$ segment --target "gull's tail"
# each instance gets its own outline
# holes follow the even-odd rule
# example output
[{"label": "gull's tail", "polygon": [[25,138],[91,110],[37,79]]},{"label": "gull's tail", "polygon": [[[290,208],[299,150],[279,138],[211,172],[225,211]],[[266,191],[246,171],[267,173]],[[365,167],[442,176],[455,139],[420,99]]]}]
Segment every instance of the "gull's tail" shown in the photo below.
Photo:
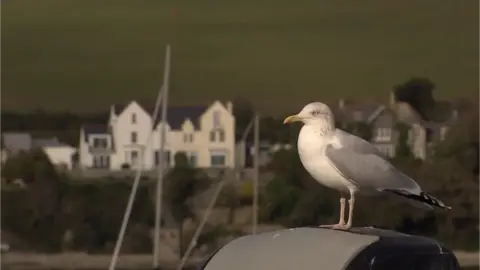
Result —
[{"label": "gull's tail", "polygon": [[423,191],[418,194],[412,193],[405,190],[384,189],[383,191],[385,191],[396,195],[401,197],[402,198],[408,199],[408,202],[418,207],[430,210],[434,208],[434,207],[439,208],[446,210],[450,210],[451,208],[452,207],[446,205],[441,201],[438,199],[424,192]]}]

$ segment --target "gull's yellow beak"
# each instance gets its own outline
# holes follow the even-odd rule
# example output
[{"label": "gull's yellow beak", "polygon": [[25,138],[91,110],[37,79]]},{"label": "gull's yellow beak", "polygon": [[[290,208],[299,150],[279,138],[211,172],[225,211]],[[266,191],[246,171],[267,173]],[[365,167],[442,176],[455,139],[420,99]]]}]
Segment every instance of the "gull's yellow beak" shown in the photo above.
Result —
[{"label": "gull's yellow beak", "polygon": [[296,115],[290,115],[292,116],[288,116],[287,119],[286,117],[283,123],[285,124],[290,123],[301,121],[303,119],[300,116]]}]

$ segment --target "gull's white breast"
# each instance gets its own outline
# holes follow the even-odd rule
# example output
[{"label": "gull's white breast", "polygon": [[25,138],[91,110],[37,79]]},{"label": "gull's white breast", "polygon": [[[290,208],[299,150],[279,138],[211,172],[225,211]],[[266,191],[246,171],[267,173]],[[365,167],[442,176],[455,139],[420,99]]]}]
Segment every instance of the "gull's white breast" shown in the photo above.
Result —
[{"label": "gull's white breast", "polygon": [[298,149],[301,162],[305,168],[312,176],[316,180],[324,186],[344,192],[348,192],[348,186],[352,185],[352,183],[343,177],[331,164],[325,154],[325,147],[329,142],[329,138],[324,136],[313,128],[304,124],[301,130],[298,139]]}]

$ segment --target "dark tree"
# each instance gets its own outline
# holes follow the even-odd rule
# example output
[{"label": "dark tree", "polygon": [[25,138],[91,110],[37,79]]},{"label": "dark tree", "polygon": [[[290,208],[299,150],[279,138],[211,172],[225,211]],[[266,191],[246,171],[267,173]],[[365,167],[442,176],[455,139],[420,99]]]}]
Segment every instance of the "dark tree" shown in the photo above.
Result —
[{"label": "dark tree", "polygon": [[434,110],[435,102],[433,95],[433,90],[435,89],[435,85],[429,79],[417,77],[413,77],[406,82],[401,84],[394,87],[395,95],[396,100],[402,102],[406,102],[421,115],[424,120],[429,120],[430,115],[430,111]]},{"label": "dark tree", "polygon": [[61,141],[73,145],[77,145],[78,143],[80,127],[86,123],[93,123],[104,124],[108,118],[108,113],[104,112],[81,115],[67,112],[49,112],[42,110],[36,110],[28,112],[19,112],[2,110],[1,114],[2,130],[4,132],[10,131],[23,132],[28,132],[37,137],[56,137]]},{"label": "dark tree", "polygon": [[[246,99],[241,97],[237,97],[233,102],[233,113],[235,117],[236,125],[236,139],[239,140],[242,136],[247,127],[252,119],[254,115],[254,108],[250,101]],[[249,133],[247,139],[253,139],[252,132]]]},{"label": "dark tree", "polygon": [[262,117],[260,121],[260,138],[267,141],[271,143],[287,143],[292,141],[291,130],[293,125],[284,125],[282,119],[277,119],[273,117]]},{"label": "dark tree", "polygon": [[[292,134],[290,126],[283,125],[283,120],[268,116],[261,116],[260,121],[260,136],[261,140],[265,140],[272,143],[287,143],[292,141]],[[252,121],[255,114],[255,109],[248,99],[240,98],[236,98],[233,102],[234,110],[234,114],[236,121],[236,136],[237,140],[241,139],[247,127]],[[246,137],[247,141],[253,141],[253,127],[252,125],[250,131]]]},{"label": "dark tree", "polygon": [[218,201],[220,201],[218,203],[225,206],[229,208],[228,221],[229,225],[233,224],[235,220],[235,214],[236,210],[240,205],[240,195],[238,191],[236,186],[232,183],[230,183],[225,186],[220,194]]},{"label": "dark tree", "polygon": [[[16,201],[16,203],[12,203],[15,198],[11,198],[10,203],[2,203],[2,227],[8,230],[23,236],[31,240],[35,246],[48,251],[58,251],[60,247],[62,231],[62,222],[61,218],[58,214],[61,210],[60,176],[57,173],[47,157],[42,150],[37,150],[29,153],[21,153],[17,156],[9,159],[5,165],[7,172],[3,172],[12,180],[18,178],[22,179],[28,184],[20,196],[21,201]],[[3,215],[4,210],[7,215]],[[24,222],[19,225],[18,222]]]}]

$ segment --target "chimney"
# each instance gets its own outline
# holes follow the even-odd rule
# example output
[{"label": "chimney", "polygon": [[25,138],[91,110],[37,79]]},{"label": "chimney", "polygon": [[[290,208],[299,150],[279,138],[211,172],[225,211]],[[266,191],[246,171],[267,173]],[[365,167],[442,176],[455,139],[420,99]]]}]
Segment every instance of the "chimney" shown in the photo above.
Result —
[{"label": "chimney", "polygon": [[226,102],[226,107],[228,111],[232,114],[233,114],[233,103],[231,101],[227,101],[229,102]]},{"label": "chimney", "polygon": [[396,91],[392,90],[390,92],[390,98],[389,96],[390,102],[389,100],[390,106],[391,107],[392,107],[396,104],[397,100],[396,99],[395,92]]},{"label": "chimney", "polygon": [[115,105],[112,104],[110,110],[110,114],[111,116],[115,116],[116,112],[115,111]]},{"label": "chimney", "polygon": [[345,105],[345,103],[344,99],[339,99],[338,103],[338,107],[343,110]]},{"label": "chimney", "polygon": [[115,105],[112,104],[110,108],[110,112],[109,123],[110,125],[113,124],[113,123],[116,119],[116,115],[117,117],[115,110]]},{"label": "chimney", "polygon": [[455,108],[452,113],[452,116],[453,120],[457,120],[458,118],[458,112]]}]

